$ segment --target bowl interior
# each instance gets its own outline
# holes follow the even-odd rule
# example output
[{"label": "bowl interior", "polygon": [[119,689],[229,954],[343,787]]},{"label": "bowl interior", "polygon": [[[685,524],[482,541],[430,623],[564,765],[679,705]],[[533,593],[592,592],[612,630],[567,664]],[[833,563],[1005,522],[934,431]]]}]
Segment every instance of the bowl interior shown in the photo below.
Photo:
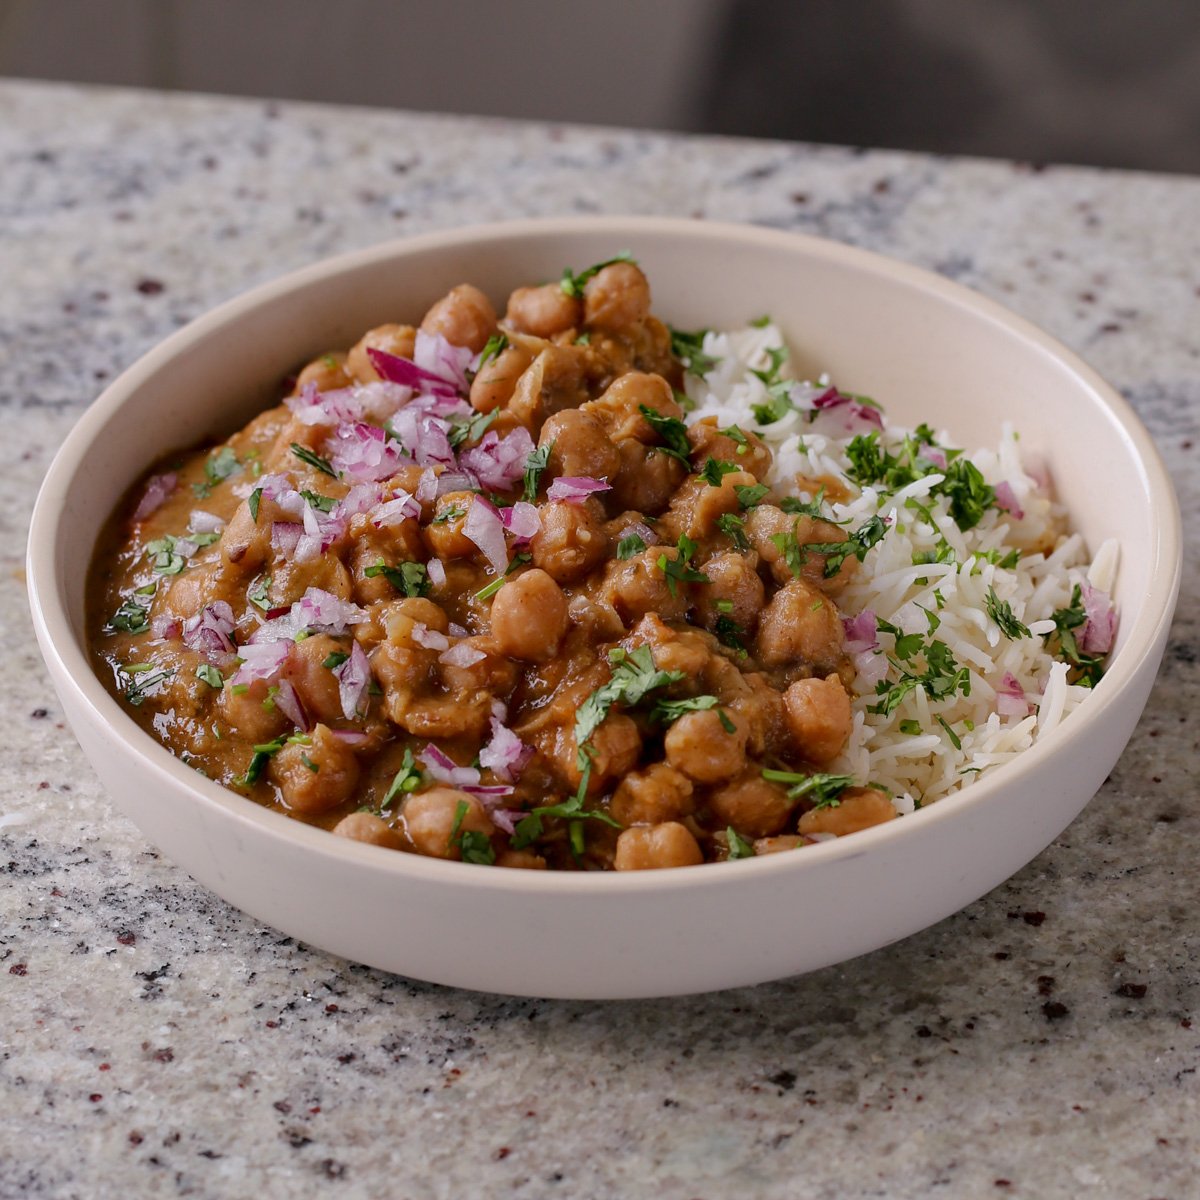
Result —
[{"label": "bowl interior", "polygon": [[99,527],[127,487],[161,454],[231,432],[277,395],[281,378],[318,353],[352,344],[366,328],[388,321],[417,321],[428,305],[455,283],[471,280],[500,303],[517,284],[555,279],[568,264],[576,269],[629,248],[650,277],[656,313],[678,327],[732,327],[769,312],[793,347],[797,375],[829,373],[842,388],[873,395],[897,423],[943,426],[965,447],[995,443],[1004,420],[1014,423],[1024,446],[1044,459],[1073,523],[1093,549],[1107,536],[1121,541],[1122,558],[1115,598],[1122,614],[1118,648],[1125,642],[1162,554],[1155,508],[1163,505],[1142,459],[1155,453],[1140,426],[1099,380],[1041,333],[972,293],[920,271],[832,243],[756,230],[682,222],[611,220],[590,222],[522,223],[395,243],[312,267],[231,302],[169,339],[113,384],[72,433],[48,480],[43,505],[62,505],[52,534],[55,575],[76,641],[82,648],[84,578]]}]

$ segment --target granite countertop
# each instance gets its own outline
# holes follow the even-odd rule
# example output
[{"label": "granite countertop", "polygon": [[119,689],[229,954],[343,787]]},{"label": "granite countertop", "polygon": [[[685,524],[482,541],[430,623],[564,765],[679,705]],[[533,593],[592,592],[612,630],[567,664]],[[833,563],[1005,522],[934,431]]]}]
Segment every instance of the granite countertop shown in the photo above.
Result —
[{"label": "granite countertop", "polygon": [[1200,492],[1200,181],[1187,178],[332,108],[10,83],[0,88],[0,403],[8,432],[0,490],[0,623],[8,648],[0,710],[9,741],[0,760],[0,1197],[339,1195],[353,1196],[676,1197],[1182,1197],[1193,1195],[1200,1148],[1200,925],[1194,916],[1198,707],[1196,554],[1189,555],[1180,609],[1160,677],[1129,748],[1098,796],[1058,841],[1007,884],[938,927],[845,965],[774,985],[685,999],[620,1003],[540,1002],[458,992],[366,969],[301,945],[233,910],[160,856],[108,801],[65,724],[32,638],[21,568],[29,508],[56,445],[103,384],[177,326],[249,286],[331,253],[414,232],[502,217],[592,212],[681,214],[761,223],[850,241],[940,271],[1008,304],[1074,347],[1132,400],[1173,470],[1194,551]]}]

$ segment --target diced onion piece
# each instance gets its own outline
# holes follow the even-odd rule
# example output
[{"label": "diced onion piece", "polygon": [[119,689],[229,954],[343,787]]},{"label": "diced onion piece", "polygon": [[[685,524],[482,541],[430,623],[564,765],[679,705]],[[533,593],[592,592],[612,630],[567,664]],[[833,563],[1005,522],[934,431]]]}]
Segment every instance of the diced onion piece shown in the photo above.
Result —
[{"label": "diced onion piece", "polygon": [[518,500],[514,505],[500,509],[500,513],[504,529],[512,535],[516,543],[529,542],[541,529],[541,521],[536,504]]},{"label": "diced onion piece", "polygon": [[289,640],[251,642],[239,647],[237,654],[243,661],[229,682],[233,685],[247,684],[263,678],[269,682],[277,676],[291,652],[293,643]]},{"label": "diced onion piece", "polygon": [[236,652],[237,648],[233,638],[235,623],[233,611],[226,601],[217,601],[203,607],[200,612],[184,621],[182,627],[182,639],[188,647],[202,654],[211,661],[217,661],[229,654]]},{"label": "diced onion piece", "polygon": [[434,744],[429,743],[418,756],[430,774],[436,781],[460,788],[466,785],[479,785],[480,772],[474,767],[460,767]]},{"label": "diced onion piece", "polygon": [[845,633],[845,650],[848,655],[856,655],[866,651],[875,650],[878,646],[878,630],[876,613],[867,608],[852,618],[843,618],[842,622]]},{"label": "diced onion piece", "polygon": [[1111,649],[1115,638],[1117,623],[1116,612],[1108,595],[1085,581],[1081,586],[1081,599],[1087,616],[1078,638],[1079,647],[1085,654],[1107,654]]},{"label": "diced onion piece", "polygon": [[523,744],[516,734],[495,717],[491,717],[490,727],[492,735],[490,741],[480,750],[479,759],[481,766],[494,772],[497,777],[510,783],[515,782],[534,752],[534,747]]},{"label": "diced onion piece", "polygon": [[496,507],[483,497],[477,496],[473,499],[461,532],[477,546],[489,563],[498,574],[503,574],[508,565],[508,556],[503,523]]},{"label": "diced onion piece", "polygon": [[142,521],[155,512],[175,489],[178,483],[178,476],[174,471],[152,476],[147,482],[145,491],[131,518],[135,521]]},{"label": "diced onion piece", "polygon": [[430,650],[441,651],[447,650],[450,645],[449,640],[446,635],[434,630],[429,629],[423,622],[413,622],[411,637],[416,644]]},{"label": "diced onion piece", "polygon": [[461,641],[446,649],[439,657],[439,661],[448,665],[467,668],[483,660],[487,657],[485,652],[465,641]]},{"label": "diced onion piece", "polygon": [[604,480],[588,477],[576,477],[560,476],[553,481],[547,491],[547,498],[551,501],[565,501],[575,503],[582,503],[591,495],[610,490],[612,486]]},{"label": "diced onion piece", "polygon": [[1011,484],[1006,480],[997,484],[995,488],[995,499],[999,508],[1010,513],[1015,520],[1022,520],[1025,514]]},{"label": "diced onion piece", "polygon": [[356,640],[352,646],[349,657],[332,670],[338,681],[340,699],[344,716],[349,720],[354,720],[361,716],[360,708],[364,693],[370,681],[371,673],[368,659],[360,644]]},{"label": "diced onion piece", "polygon": [[525,427],[518,427],[501,438],[493,429],[486,432],[477,446],[463,451],[459,458],[460,466],[474,474],[484,488],[497,491],[510,489],[522,478],[528,458],[535,450],[533,439]]},{"label": "diced onion piece", "polygon": [[301,698],[294,686],[288,679],[284,678],[279,681],[273,700],[277,707],[294,725],[302,730],[307,730],[312,726]]}]

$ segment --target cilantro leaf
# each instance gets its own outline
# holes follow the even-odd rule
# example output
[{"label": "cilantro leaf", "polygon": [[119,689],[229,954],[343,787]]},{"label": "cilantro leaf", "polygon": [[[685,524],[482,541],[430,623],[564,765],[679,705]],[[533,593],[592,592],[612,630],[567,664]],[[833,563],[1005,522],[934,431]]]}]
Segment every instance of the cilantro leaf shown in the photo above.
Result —
[{"label": "cilantro leaf", "polygon": [[1086,654],[1080,650],[1074,631],[1086,624],[1087,614],[1081,600],[1081,587],[1077,584],[1073,589],[1069,606],[1055,611],[1052,616],[1055,626],[1054,632],[1044,635],[1046,639],[1056,638],[1058,642],[1057,656],[1072,667],[1073,682],[1086,687],[1094,687],[1104,674],[1103,656]]},{"label": "cilantro leaf", "polygon": [[474,413],[470,416],[451,419],[448,437],[450,444],[455,450],[467,443],[477,441],[500,414],[498,408],[486,413]]},{"label": "cilantro leaf", "polygon": [[549,441],[530,454],[526,461],[523,478],[524,490],[524,499],[531,502],[536,499],[540,478],[547,466],[549,457],[554,445],[554,441]]},{"label": "cilantro leaf", "polygon": [[741,836],[732,826],[728,826],[726,832],[726,838],[728,846],[728,860],[737,860],[755,856],[756,853],[752,842]]},{"label": "cilantro leaf", "polygon": [[124,599],[118,609],[110,619],[107,626],[107,632],[124,632],[135,635],[146,632],[150,626],[148,613],[153,593],[148,594],[136,592]]},{"label": "cilantro leaf", "polygon": [[725,475],[739,472],[741,468],[730,462],[717,460],[709,456],[706,460],[703,467],[698,473],[710,486],[719,487]]},{"label": "cilantro leaf", "polygon": [[425,565],[418,562],[405,561],[396,566],[391,566],[381,559],[375,564],[365,569],[364,575],[369,578],[382,575],[395,589],[407,597],[416,597],[425,596],[430,588],[430,583]]},{"label": "cilantro leaf", "polygon": [[1016,618],[1011,603],[1007,601],[1000,601],[993,586],[989,586],[985,603],[987,614],[1006,637],[1012,640],[1031,636],[1029,628]]},{"label": "cilantro leaf", "polygon": [[458,803],[447,846],[459,848],[462,862],[480,865],[495,865],[495,852],[490,840],[486,835],[478,831],[461,831],[461,826],[471,807],[465,800]]},{"label": "cilantro leaf", "polygon": [[302,462],[335,479],[337,474],[328,460],[306,447],[298,443],[291,443],[290,447],[292,454]]},{"label": "cilantro leaf", "polygon": [[617,560],[626,560],[647,549],[646,543],[641,536],[636,533],[628,533],[619,540],[616,553]]},{"label": "cilantro leaf", "polygon": [[814,809],[839,806],[840,802],[838,798],[843,791],[854,784],[854,776],[822,773],[801,773],[772,769],[762,769],[762,777],[768,781],[789,784],[788,795],[790,799],[809,798]]},{"label": "cilantro leaf", "polygon": [[724,513],[717,517],[716,526],[731,539],[737,549],[744,552],[750,550],[750,544],[745,534],[745,521],[743,517],[733,513]]},{"label": "cilantro leaf", "polygon": [[579,770],[584,770],[588,762],[585,747],[588,740],[618,702],[630,707],[636,706],[650,691],[681,681],[686,677],[683,671],[662,671],[655,667],[649,646],[640,646],[629,652],[619,647],[610,650],[608,658],[613,667],[611,679],[588,696],[577,710],[574,732],[579,758]]},{"label": "cilantro leaf", "polygon": [[639,405],[639,411],[666,445],[657,448],[680,461],[690,469],[690,460],[691,446],[687,436],[687,427],[681,420],[661,413],[646,405]]},{"label": "cilantro leaf", "polygon": [[734,490],[738,498],[739,503],[743,510],[747,510],[760,504],[770,491],[769,485],[759,483],[752,485],[734,485]]},{"label": "cilantro leaf", "polygon": [[614,257],[595,264],[576,274],[569,268],[564,268],[560,282],[560,287],[564,294],[572,298],[583,298],[585,285],[604,268],[622,262],[637,263],[629,250],[621,250]]},{"label": "cilantro leaf", "polygon": [[709,373],[720,363],[721,359],[707,354],[703,350],[704,339],[709,330],[703,329],[692,332],[688,332],[669,327],[672,355],[678,359],[691,374],[703,376]]},{"label": "cilantro leaf", "polygon": [[335,498],[326,496],[307,490],[302,490],[300,493],[304,500],[315,510],[325,513],[331,512],[338,502]]},{"label": "cilantro leaf", "polygon": [[710,579],[707,575],[690,565],[690,560],[698,548],[696,543],[685,535],[680,535],[677,545],[678,556],[673,560],[664,553],[659,555],[657,565],[666,578],[669,590],[673,597],[678,594],[678,584],[682,582],[711,583]]}]

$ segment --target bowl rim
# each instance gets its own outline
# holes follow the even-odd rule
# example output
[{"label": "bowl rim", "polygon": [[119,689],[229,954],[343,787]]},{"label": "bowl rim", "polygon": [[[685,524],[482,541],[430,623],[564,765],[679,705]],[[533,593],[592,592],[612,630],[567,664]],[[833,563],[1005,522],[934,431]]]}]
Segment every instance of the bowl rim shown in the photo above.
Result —
[{"label": "bowl rim", "polygon": [[[191,800],[248,832],[284,840],[296,849],[362,870],[409,876],[413,881],[565,896],[655,894],[702,886],[728,886],[779,873],[812,870],[922,836],[932,823],[959,820],[977,806],[993,802],[995,792],[1029,781],[1049,755],[1066,754],[1091,723],[1119,704],[1119,696],[1160,644],[1172,616],[1182,569],[1181,517],[1172,482],[1160,453],[1133,408],[1078,355],[1025,318],[976,291],[907,262],[830,239],[762,226],[684,218],[610,215],[599,217],[530,218],[464,226],[393,239],[330,257],[289,272],[228,299],[165,338],[115,378],[78,418],[51,462],[38,493],[30,524],[27,555],[28,590],[35,629],[54,681],[86,709],[89,720],[143,759],[157,786],[185,789]],[[733,242],[801,251],[807,256],[890,279],[993,322],[1064,366],[1116,421],[1135,454],[1156,517],[1149,586],[1123,646],[1095,690],[1074,714],[1012,763],[929,806],[856,835],[807,846],[803,855],[775,854],[746,861],[703,864],[703,871],[574,872],[480,871],[469,864],[394,851],[340,837],[272,810],[197,774],[133,721],[103,686],[73,631],[55,563],[66,496],[96,436],[132,394],[190,344],[237,321],[246,313],[388,258],[475,244],[585,234],[612,237],[667,236],[707,243]]]}]

